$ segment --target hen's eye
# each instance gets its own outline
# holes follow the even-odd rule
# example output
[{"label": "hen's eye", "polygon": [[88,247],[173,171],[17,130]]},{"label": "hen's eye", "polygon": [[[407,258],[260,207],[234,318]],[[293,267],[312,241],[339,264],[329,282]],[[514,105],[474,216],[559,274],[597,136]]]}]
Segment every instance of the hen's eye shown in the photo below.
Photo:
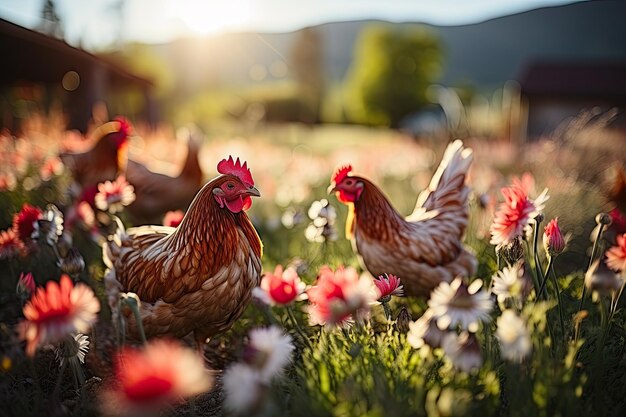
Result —
[{"label": "hen's eye", "polygon": [[235,186],[231,183],[228,183],[227,186],[228,189],[233,189],[234,187]]},{"label": "hen's eye", "polygon": [[347,180],[346,183],[346,185],[351,186],[353,181],[351,180]]}]

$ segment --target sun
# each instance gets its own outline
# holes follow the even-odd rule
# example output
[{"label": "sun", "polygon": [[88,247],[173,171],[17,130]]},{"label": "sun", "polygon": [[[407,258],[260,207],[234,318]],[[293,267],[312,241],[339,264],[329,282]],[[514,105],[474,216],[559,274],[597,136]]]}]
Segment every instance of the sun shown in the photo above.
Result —
[{"label": "sun", "polygon": [[173,4],[174,12],[192,32],[198,35],[203,35],[221,32],[226,30],[239,28],[249,20],[251,9],[249,0],[182,0],[177,1]]}]

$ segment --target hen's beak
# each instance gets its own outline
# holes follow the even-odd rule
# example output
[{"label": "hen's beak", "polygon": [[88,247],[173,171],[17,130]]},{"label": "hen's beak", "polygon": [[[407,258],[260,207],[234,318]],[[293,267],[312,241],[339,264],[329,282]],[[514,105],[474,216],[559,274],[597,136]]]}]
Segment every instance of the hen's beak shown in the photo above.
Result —
[{"label": "hen's beak", "polygon": [[331,194],[336,191],[336,185],[337,184],[333,183],[327,188],[327,193],[330,194]]},{"label": "hen's beak", "polygon": [[260,197],[261,195],[259,191],[253,186],[252,185],[249,189],[244,192],[244,194],[251,196]]}]

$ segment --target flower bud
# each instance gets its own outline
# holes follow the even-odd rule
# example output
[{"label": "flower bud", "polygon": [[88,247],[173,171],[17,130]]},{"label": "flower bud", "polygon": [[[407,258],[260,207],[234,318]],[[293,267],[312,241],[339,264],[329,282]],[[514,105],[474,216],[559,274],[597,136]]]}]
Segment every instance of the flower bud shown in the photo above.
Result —
[{"label": "flower bud", "polygon": [[609,225],[611,222],[611,217],[609,214],[605,213],[600,213],[596,216],[595,220],[597,224]]},{"label": "flower bud", "polygon": [[622,284],[622,282],[618,275],[609,269],[604,262],[598,259],[592,263],[592,264],[585,276],[585,284],[589,290],[601,295],[610,296],[614,291],[618,291]]},{"label": "flower bud", "polygon": [[524,249],[521,236],[517,236],[509,242],[505,244],[497,246],[497,254],[501,257],[510,265],[516,264],[519,260],[523,258],[524,254]]},{"label": "flower bud", "polygon": [[548,223],[544,230],[543,241],[544,249],[549,256],[553,257],[560,254],[564,250],[565,246],[565,240],[558,225],[558,218],[555,218]]},{"label": "flower bud", "polygon": [[24,295],[27,300],[35,291],[35,284],[34,279],[32,273],[26,273],[28,274],[21,273],[17,284],[16,293],[19,295]]},{"label": "flower bud", "polygon": [[59,261],[58,264],[59,268],[65,273],[73,277],[79,274],[83,271],[85,267],[85,263],[83,258],[79,252],[76,248],[71,248],[67,254],[67,256]]},{"label": "flower bud", "polygon": [[396,327],[398,332],[403,333],[408,333],[409,329],[409,325],[412,320],[411,314],[405,306],[403,306],[398,314],[396,318]]}]

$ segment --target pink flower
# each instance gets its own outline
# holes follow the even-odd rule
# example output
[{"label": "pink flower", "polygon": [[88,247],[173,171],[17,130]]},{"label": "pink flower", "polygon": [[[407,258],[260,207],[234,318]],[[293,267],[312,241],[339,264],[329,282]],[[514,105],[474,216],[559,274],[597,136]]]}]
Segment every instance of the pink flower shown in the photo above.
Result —
[{"label": "pink flower", "polygon": [[616,232],[620,234],[626,233],[626,215],[617,208],[613,208],[609,213],[611,220],[611,228]]},{"label": "pink flower", "polygon": [[13,229],[8,229],[8,230],[0,232],[0,259],[7,259],[12,258],[24,252],[24,248],[23,244]]},{"label": "pink flower", "polygon": [[123,175],[121,175],[114,182],[108,181],[98,184],[98,192],[95,196],[95,204],[97,208],[103,211],[108,211],[113,214],[121,211],[124,206],[128,206],[135,200],[134,187],[128,183]]},{"label": "pink flower", "polygon": [[20,212],[14,215],[13,220],[13,226],[12,226],[18,237],[23,243],[27,243],[31,241],[33,232],[35,229],[37,221],[43,218],[43,214],[42,210],[27,203],[24,203]]},{"label": "pink flower", "polygon": [[323,266],[320,271],[316,285],[307,291],[310,302],[308,311],[312,325],[346,325],[352,319],[352,315],[363,316],[368,312],[370,304],[374,301],[377,294],[374,290],[370,279],[360,278],[354,268],[339,267],[336,271],[332,271],[328,266]]},{"label": "pink flower", "polygon": [[626,270],[626,233],[616,237],[617,245],[612,247],[606,251],[606,263],[609,268],[615,271],[622,272]]},{"label": "pink flower", "polygon": [[53,176],[63,174],[64,166],[61,160],[57,157],[51,157],[46,159],[40,168],[40,176],[43,181],[49,181]]},{"label": "pink flower", "polygon": [[546,252],[551,256],[559,255],[563,251],[565,247],[565,240],[558,225],[558,218],[555,218],[548,223],[544,230],[543,241],[544,248]]},{"label": "pink flower", "polygon": [[294,268],[289,268],[284,271],[282,266],[278,265],[275,269],[274,273],[267,273],[262,277],[260,287],[254,288],[253,295],[267,304],[273,305],[275,304],[286,305],[302,297],[306,286],[299,278]]},{"label": "pink flower", "polygon": [[19,294],[25,294],[30,295],[35,292],[36,287],[32,273],[26,273],[28,274],[21,273],[18,282],[16,292]]},{"label": "pink flower", "polygon": [[168,211],[165,215],[163,221],[163,225],[171,227],[177,227],[182,221],[184,216],[184,212],[180,210],[175,210],[177,211]]},{"label": "pink flower", "polygon": [[512,186],[503,188],[501,192],[504,197],[504,202],[500,204],[495,215],[494,221],[490,228],[491,236],[490,244],[501,245],[509,243],[512,239],[523,234],[530,225],[530,221],[536,217],[543,209],[548,198],[546,189],[534,200],[529,199],[529,194],[532,189],[534,181],[530,174],[524,174],[523,179],[514,178]]},{"label": "pink flower", "polygon": [[381,275],[373,281],[379,293],[378,300],[382,302],[387,302],[393,296],[404,296],[403,286],[400,280],[397,276],[390,274],[384,274],[386,275]]},{"label": "pink flower", "polygon": [[40,287],[28,303],[24,306],[23,311],[25,318],[19,325],[20,338],[27,342],[26,351],[27,355],[33,356],[38,345],[57,342],[70,333],[78,332],[85,333],[96,320],[101,305],[89,286],[80,283],[75,286],[67,275],[62,275],[59,283],[50,280],[45,288]]},{"label": "pink flower", "polygon": [[176,342],[164,339],[159,339],[151,342],[142,349],[125,348],[115,359],[115,381],[119,384],[103,392],[101,400],[106,415],[158,415],[160,410],[169,404],[175,404],[186,398],[208,391],[213,386],[213,379],[205,369],[201,357],[190,349],[182,346]]}]

